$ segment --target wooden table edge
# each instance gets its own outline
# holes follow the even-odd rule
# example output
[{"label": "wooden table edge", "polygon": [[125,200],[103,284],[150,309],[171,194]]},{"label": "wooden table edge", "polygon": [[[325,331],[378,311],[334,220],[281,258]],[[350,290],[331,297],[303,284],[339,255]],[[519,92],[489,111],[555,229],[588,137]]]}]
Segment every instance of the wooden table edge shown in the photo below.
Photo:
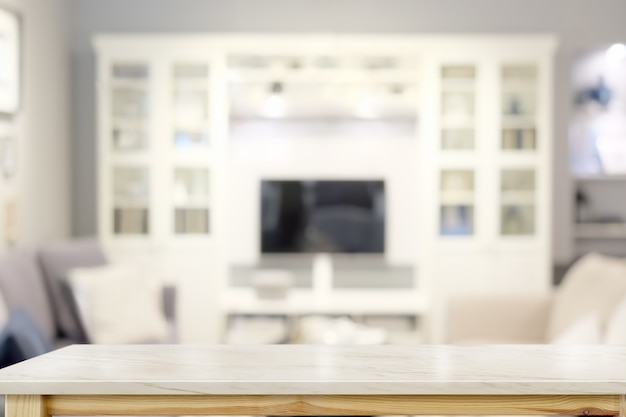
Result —
[{"label": "wooden table edge", "polygon": [[69,416],[109,415],[113,416],[128,415],[260,415],[283,416],[316,416],[425,415],[552,415],[579,416],[614,416],[621,415],[622,400],[620,395],[383,395],[370,395],[48,395],[7,395],[5,407],[5,417],[44,417],[56,415]]}]

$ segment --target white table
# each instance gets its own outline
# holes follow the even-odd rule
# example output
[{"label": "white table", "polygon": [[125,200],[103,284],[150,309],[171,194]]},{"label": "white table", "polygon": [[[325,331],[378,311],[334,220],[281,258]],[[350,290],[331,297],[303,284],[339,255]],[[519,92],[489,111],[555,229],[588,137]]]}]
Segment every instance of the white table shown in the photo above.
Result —
[{"label": "white table", "polygon": [[491,346],[487,347],[407,346],[343,347],[291,345],[261,346],[112,346],[78,345],[65,348],[0,370],[0,394],[7,394],[6,417],[39,417],[53,415],[371,415],[387,414],[448,415],[616,415],[624,412],[622,394],[626,392],[626,347],[608,346],[568,347],[544,346]]}]

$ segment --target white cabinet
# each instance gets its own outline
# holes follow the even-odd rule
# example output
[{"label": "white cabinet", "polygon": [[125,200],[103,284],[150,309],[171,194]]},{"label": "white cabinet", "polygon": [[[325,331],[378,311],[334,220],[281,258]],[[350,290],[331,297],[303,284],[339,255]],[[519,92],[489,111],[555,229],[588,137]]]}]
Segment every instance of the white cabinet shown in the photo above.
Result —
[{"label": "white cabinet", "polygon": [[123,54],[119,57],[105,52],[100,56],[99,97],[100,153],[100,235],[107,241],[126,241],[164,243],[191,236],[210,238],[211,232],[213,175],[215,150],[211,145],[210,103],[210,58],[181,58],[149,49],[144,49],[132,54]]},{"label": "white cabinet", "polygon": [[[422,309],[457,291],[545,291],[549,286],[551,183],[551,61],[555,43],[551,36],[460,36],[234,35],[186,35],[99,36],[95,41],[98,59],[99,235],[110,251],[119,254],[140,253],[156,262],[162,262],[171,279],[187,286],[181,305],[203,307],[205,317],[218,315],[228,284],[228,268],[233,249],[247,252],[237,259],[258,259],[257,198],[260,175],[279,178],[385,178],[390,197],[385,260],[420,270],[412,293]],[[185,324],[191,341],[211,341],[212,337],[195,337],[208,327],[199,320],[197,326]],[[256,166],[236,152],[245,146],[245,158],[264,157]],[[233,172],[251,177],[241,181],[231,178]],[[262,145],[263,136],[274,137],[269,146]],[[286,164],[281,158],[297,159]],[[248,187],[237,195],[240,185]]]},{"label": "white cabinet", "polygon": [[422,142],[422,168],[425,215],[421,224],[421,245],[423,249],[420,267],[430,278],[433,297],[433,341],[442,341],[445,324],[445,307],[455,295],[495,293],[539,293],[549,291],[551,284],[551,230],[552,136],[551,113],[553,39],[518,39],[508,44],[494,45],[476,52],[433,56],[427,62],[425,71],[432,84],[425,93],[424,105],[430,104],[423,128],[427,133]]},{"label": "white cabinet", "polygon": [[154,278],[179,285],[179,317],[206,317],[201,321],[184,323],[181,327],[183,342],[217,342],[220,332],[218,315],[219,293],[226,270],[225,259],[217,244],[221,239],[216,220],[221,215],[216,189],[224,190],[221,164],[227,154],[224,131],[226,122],[214,105],[222,99],[223,89],[215,85],[225,61],[207,49],[199,54],[197,46],[181,45],[177,47],[163,45],[157,38],[138,42],[125,37],[100,37],[95,41],[98,57],[98,156],[99,236],[113,260],[142,259],[159,266],[160,275]]}]

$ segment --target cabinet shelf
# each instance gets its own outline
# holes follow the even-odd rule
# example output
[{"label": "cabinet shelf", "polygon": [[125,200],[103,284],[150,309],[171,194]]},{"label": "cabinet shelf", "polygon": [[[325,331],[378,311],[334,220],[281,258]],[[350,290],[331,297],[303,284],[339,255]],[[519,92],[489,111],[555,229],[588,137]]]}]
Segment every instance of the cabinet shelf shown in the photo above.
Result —
[{"label": "cabinet shelf", "polygon": [[114,167],[120,166],[121,167],[136,167],[141,168],[147,166],[150,160],[150,156],[149,152],[146,152],[145,148],[140,148],[124,149],[114,148],[110,156],[111,161]]},{"label": "cabinet shelf", "polygon": [[441,193],[440,202],[443,205],[474,205],[474,191],[446,191]]},{"label": "cabinet shelf", "polygon": [[502,129],[508,129],[521,128],[519,129],[528,128],[535,128],[536,124],[535,116],[531,115],[503,115],[502,120]]},{"label": "cabinet shelf", "polygon": [[595,174],[590,174],[588,175],[581,175],[574,177],[575,181],[580,182],[626,182],[626,175],[617,175]]},{"label": "cabinet shelf", "polygon": [[133,89],[138,90],[148,90],[148,83],[146,80],[124,79],[110,79],[108,87],[113,88]]},{"label": "cabinet shelf", "polygon": [[184,120],[180,119],[176,120],[175,118],[173,125],[175,131],[180,131],[188,133],[193,133],[202,134],[206,133],[209,129],[210,123],[208,119],[194,121]]},{"label": "cabinet shelf", "polygon": [[271,68],[251,69],[237,68],[230,70],[229,74],[230,82],[234,84],[259,83],[272,83],[280,80],[285,83],[296,83],[315,84],[319,83],[330,84],[396,84],[400,83],[411,84],[416,84],[418,78],[414,69],[392,69],[381,71],[376,71],[364,69],[351,68],[335,69],[303,69],[297,70],[285,68]]},{"label": "cabinet shelf", "polygon": [[442,92],[475,92],[475,81],[472,79],[468,79],[466,80],[442,80],[441,87]]},{"label": "cabinet shelf", "polygon": [[577,223],[575,226],[575,235],[577,239],[626,239],[626,223]]},{"label": "cabinet shelf", "polygon": [[175,93],[182,91],[186,92],[188,91],[201,93],[206,94],[209,87],[209,83],[208,79],[176,79],[173,84]]},{"label": "cabinet shelf", "polygon": [[475,128],[476,123],[473,117],[469,116],[470,117],[461,117],[449,116],[443,115],[441,121],[441,129],[468,129],[470,130]]},{"label": "cabinet shelf", "polygon": [[113,207],[116,209],[139,208],[145,209],[149,207],[148,201],[147,203],[148,198],[143,196],[138,197],[134,196],[129,196],[119,195],[114,197],[114,202]]},{"label": "cabinet shelf", "polygon": [[534,95],[536,90],[536,79],[531,78],[522,80],[521,79],[511,80],[504,80],[501,87],[503,93],[522,93],[526,95]]},{"label": "cabinet shelf", "polygon": [[501,200],[501,205],[531,205],[535,203],[535,196],[536,192],[534,190],[530,191],[502,191]]}]

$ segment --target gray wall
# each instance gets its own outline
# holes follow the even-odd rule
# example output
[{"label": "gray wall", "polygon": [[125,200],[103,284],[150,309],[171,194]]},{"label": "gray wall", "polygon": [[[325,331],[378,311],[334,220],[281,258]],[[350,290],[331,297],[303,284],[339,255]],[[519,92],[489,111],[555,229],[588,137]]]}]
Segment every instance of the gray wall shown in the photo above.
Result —
[{"label": "gray wall", "polygon": [[464,32],[483,33],[506,32],[551,32],[561,36],[561,47],[556,58],[555,109],[555,160],[554,255],[557,262],[568,261],[572,252],[571,227],[571,188],[567,164],[567,123],[570,105],[569,68],[575,56],[592,46],[626,40],[626,2],[621,0],[244,0],[70,0],[72,32],[72,76],[74,212],[74,234],[81,235],[96,233],[96,167],[94,54],[90,45],[92,35],[99,32],[227,32],[231,31],[296,32],[453,33]]}]

